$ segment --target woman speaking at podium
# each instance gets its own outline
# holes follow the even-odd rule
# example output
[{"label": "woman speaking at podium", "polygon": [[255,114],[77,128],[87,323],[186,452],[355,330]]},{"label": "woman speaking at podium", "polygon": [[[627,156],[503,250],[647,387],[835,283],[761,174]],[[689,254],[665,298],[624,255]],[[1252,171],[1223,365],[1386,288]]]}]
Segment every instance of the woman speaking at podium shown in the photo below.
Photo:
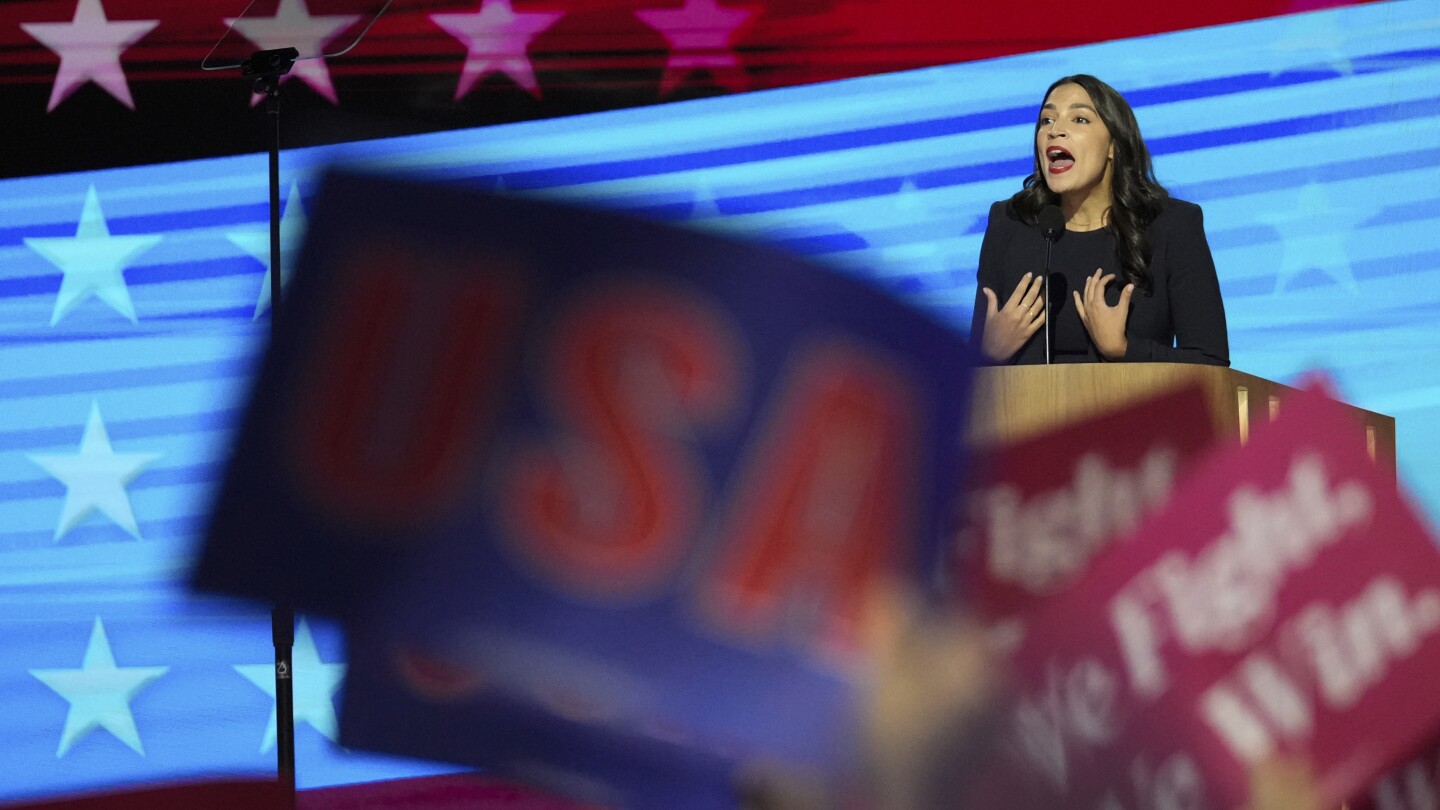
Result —
[{"label": "woman speaking at podium", "polygon": [[[1115,361],[1185,362],[1229,366],[1228,340],[1221,292],[1205,234],[1200,206],[1170,197],[1154,176],[1151,160],[1131,107],[1117,91],[1093,76],[1080,74],[1060,79],[1048,88],[1035,128],[1034,169],[1017,194],[992,206],[979,258],[977,295],[971,336],[976,347],[992,364]],[[1049,277],[1049,330],[1044,293],[1048,251]]]}]

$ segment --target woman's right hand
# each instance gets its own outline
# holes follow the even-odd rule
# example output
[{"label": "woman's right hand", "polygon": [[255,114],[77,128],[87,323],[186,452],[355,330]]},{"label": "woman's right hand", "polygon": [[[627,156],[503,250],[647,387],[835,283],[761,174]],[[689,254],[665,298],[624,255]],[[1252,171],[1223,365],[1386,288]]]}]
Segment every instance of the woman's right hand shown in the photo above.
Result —
[{"label": "woman's right hand", "polygon": [[1002,363],[1008,361],[1044,323],[1045,313],[1041,294],[1043,278],[1027,272],[1022,278],[1003,308],[999,308],[997,296],[988,286],[981,290],[988,300],[987,311],[981,345],[982,353],[993,362]]}]

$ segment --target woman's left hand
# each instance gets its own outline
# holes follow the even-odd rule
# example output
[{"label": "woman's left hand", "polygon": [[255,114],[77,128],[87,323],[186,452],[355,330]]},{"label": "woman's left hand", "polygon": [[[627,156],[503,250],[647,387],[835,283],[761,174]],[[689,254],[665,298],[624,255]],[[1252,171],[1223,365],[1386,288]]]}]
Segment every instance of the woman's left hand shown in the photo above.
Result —
[{"label": "woman's left hand", "polygon": [[1125,334],[1125,326],[1129,311],[1134,284],[1128,284],[1122,292],[1118,304],[1112,307],[1106,304],[1104,294],[1106,286],[1117,277],[1113,274],[1101,276],[1102,270],[1098,268],[1095,273],[1086,279],[1083,297],[1080,291],[1073,291],[1078,313],[1093,342],[1106,359],[1114,360],[1123,358],[1128,348],[1128,341]]}]

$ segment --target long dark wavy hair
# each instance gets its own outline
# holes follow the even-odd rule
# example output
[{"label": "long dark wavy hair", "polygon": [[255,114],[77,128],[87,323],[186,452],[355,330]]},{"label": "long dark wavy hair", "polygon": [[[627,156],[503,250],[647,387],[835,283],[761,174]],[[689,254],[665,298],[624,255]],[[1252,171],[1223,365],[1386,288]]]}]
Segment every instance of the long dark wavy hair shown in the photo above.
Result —
[{"label": "long dark wavy hair", "polygon": [[[1169,194],[1155,178],[1149,152],[1141,136],[1138,123],[1131,107],[1121,94],[1100,79],[1087,74],[1077,74],[1058,79],[1047,89],[1043,98],[1047,98],[1055,88],[1064,84],[1076,84],[1083,88],[1093,100],[1098,116],[1111,134],[1114,151],[1112,170],[1112,202],[1106,227],[1115,237],[1117,253],[1124,278],[1142,289],[1148,287],[1149,277],[1147,269],[1153,252],[1145,231],[1158,215]],[[1024,181],[1022,189],[1011,198],[1010,207],[1025,223],[1036,224],[1042,206],[1059,203],[1059,196],[1050,190],[1044,180],[1040,150],[1036,144],[1033,171]],[[1037,116],[1037,132],[1040,124]]]}]

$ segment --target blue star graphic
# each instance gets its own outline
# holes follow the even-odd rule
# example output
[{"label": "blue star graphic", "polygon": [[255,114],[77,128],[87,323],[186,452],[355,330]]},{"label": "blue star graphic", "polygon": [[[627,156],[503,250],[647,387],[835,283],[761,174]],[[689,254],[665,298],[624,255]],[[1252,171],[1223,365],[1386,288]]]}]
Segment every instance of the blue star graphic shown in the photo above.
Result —
[{"label": "blue star graphic", "polygon": [[71,455],[32,454],[28,457],[67,487],[63,508],[52,539],[59,541],[94,511],[99,510],[136,539],[141,538],[126,488],[147,466],[160,457],[159,453],[139,453],[121,454],[113,452],[98,404],[93,401],[78,453]]},{"label": "blue star graphic", "polygon": [[103,728],[133,750],[144,756],[144,749],[129,703],[142,689],[167,672],[170,667],[117,667],[102,621],[97,615],[80,669],[30,669],[31,674],[70,703],[56,756],[61,758],[80,740],[97,728]]},{"label": "blue star graphic", "polygon": [[95,296],[132,322],[137,322],[137,317],[122,272],[136,256],[157,244],[164,237],[157,235],[111,237],[93,184],[88,190],[75,237],[24,238],[24,244],[62,270],[63,276],[50,323],[53,327],[67,314],[90,296]]}]

